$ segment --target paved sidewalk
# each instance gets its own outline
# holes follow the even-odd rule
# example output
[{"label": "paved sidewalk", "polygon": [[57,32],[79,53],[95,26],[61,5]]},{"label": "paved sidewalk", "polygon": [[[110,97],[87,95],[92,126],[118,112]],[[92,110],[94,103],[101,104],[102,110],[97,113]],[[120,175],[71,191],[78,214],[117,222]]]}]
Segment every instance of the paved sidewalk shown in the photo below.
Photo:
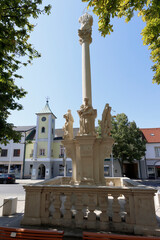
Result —
[{"label": "paved sidewalk", "polygon": [[[2,216],[2,213],[3,207],[0,208],[0,226],[13,227],[20,227],[20,223],[22,219],[24,213],[25,203],[25,192],[23,195],[19,195],[18,197],[17,206],[17,213],[13,215],[9,216]],[[44,181],[45,180],[40,180],[22,179],[16,179],[16,183],[19,184],[25,185],[29,184],[33,184]],[[1,207],[3,204],[3,199],[7,198],[5,197],[7,196],[1,196],[2,200],[1,203]],[[17,197],[15,194],[14,196],[10,196],[13,197]]]},{"label": "paved sidewalk", "polygon": [[[25,196],[23,196],[21,200],[21,197],[18,197],[17,208],[17,213],[13,215],[9,216],[2,216],[2,214],[0,214],[0,226],[9,227],[14,227],[18,228],[22,227],[22,228],[41,229],[53,229],[52,227],[48,227],[42,226],[44,227],[32,226],[21,226],[21,221],[23,217],[24,214],[25,200],[24,201]],[[57,228],[57,230],[64,230],[64,235],[63,239],[66,240],[82,240],[82,232],[84,232],[80,229],[74,229],[74,230],[67,228],[63,229],[61,228]],[[30,184],[34,184],[36,183],[44,181],[42,180],[37,180],[23,179],[19,179],[15,181],[17,182],[16,183],[24,185]]]}]

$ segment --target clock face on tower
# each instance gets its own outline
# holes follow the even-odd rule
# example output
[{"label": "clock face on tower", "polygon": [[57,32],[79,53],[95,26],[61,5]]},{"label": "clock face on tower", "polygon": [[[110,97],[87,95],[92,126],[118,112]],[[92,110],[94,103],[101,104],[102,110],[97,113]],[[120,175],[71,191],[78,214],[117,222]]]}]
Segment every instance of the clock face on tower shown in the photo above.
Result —
[{"label": "clock face on tower", "polygon": [[46,117],[42,117],[41,119],[42,121],[46,121]]}]

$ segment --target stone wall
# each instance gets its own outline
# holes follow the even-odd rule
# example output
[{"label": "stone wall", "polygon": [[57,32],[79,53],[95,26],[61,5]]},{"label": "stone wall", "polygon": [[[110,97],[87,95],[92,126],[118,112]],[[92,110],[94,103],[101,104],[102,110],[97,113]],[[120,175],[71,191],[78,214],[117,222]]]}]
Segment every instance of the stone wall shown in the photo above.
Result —
[{"label": "stone wall", "polygon": [[[105,231],[120,232],[147,235],[158,235],[160,231],[156,231],[157,225],[154,203],[154,197],[156,190],[152,188],[140,187],[131,187],[95,186],[53,185],[43,185],[24,186],[26,193],[26,198],[25,213],[22,222],[23,225],[47,225],[63,227],[89,229],[93,229]],[[60,182],[60,179],[56,180]]]}]

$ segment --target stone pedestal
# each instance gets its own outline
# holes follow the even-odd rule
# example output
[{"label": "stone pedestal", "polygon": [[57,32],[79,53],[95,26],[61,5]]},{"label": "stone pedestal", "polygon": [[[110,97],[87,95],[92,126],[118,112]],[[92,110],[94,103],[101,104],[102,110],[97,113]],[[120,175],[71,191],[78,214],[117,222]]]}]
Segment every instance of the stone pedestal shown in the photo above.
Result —
[{"label": "stone pedestal", "polygon": [[9,216],[16,213],[17,209],[17,197],[13,198],[14,197],[10,198],[5,198],[4,201],[3,211],[2,216]]},{"label": "stone pedestal", "polygon": [[111,137],[99,138],[95,136],[84,135],[82,136],[76,136],[75,139],[71,140],[62,141],[62,142],[65,147],[66,151],[66,155],[72,159],[72,184],[85,185],[105,185],[104,174],[104,160],[106,157],[110,157],[111,152],[113,143],[114,141]]}]

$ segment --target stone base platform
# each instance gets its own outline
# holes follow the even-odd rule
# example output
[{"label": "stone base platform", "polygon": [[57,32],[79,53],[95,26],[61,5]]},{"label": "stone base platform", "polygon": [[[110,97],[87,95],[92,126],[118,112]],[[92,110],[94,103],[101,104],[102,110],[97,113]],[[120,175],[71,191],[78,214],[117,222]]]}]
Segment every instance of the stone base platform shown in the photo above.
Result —
[{"label": "stone base platform", "polygon": [[[67,182],[71,180],[63,178],[52,180],[39,184],[24,186],[26,193],[26,201],[24,218],[21,223],[22,225],[43,226],[50,226],[60,228],[80,229],[85,230],[97,231],[114,232],[141,235],[145,235],[160,236],[160,230],[158,226],[155,213],[154,198],[156,191],[156,189],[144,186],[132,186],[134,187],[124,186],[123,181],[119,178],[120,186],[96,186],[68,185]],[[113,185],[118,185],[118,179],[113,179]],[[62,185],[56,185],[60,181],[61,179]]]}]

